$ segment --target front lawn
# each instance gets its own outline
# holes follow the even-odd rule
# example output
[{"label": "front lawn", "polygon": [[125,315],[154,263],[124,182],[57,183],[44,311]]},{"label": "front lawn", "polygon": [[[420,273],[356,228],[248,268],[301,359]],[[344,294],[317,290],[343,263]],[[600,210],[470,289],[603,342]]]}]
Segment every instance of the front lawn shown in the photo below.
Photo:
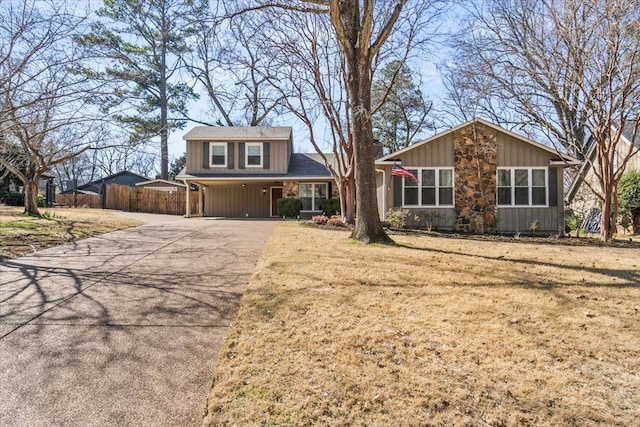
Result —
[{"label": "front lawn", "polygon": [[365,246],[347,239],[348,232],[315,228],[292,222],[280,223],[261,256],[219,359],[204,425],[480,425],[503,426],[530,425],[635,425],[640,417],[640,248],[628,248],[553,245],[429,236],[395,236],[397,247]]},{"label": "front lawn", "polygon": [[68,209],[58,208],[50,209],[40,208],[41,217],[27,216],[23,215],[24,208],[0,206],[0,261],[4,258],[11,258],[28,254],[44,248],[61,244],[100,234],[134,226],[142,224],[138,221],[118,216],[110,212],[98,209]]}]

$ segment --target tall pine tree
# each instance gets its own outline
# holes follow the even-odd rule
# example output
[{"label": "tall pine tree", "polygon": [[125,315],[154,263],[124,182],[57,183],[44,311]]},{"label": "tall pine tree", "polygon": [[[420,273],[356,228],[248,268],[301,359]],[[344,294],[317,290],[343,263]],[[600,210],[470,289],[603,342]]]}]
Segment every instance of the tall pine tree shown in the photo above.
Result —
[{"label": "tall pine tree", "polygon": [[396,60],[388,62],[381,71],[380,78],[374,81],[372,86],[373,126],[374,137],[382,143],[387,154],[404,148],[413,143],[419,135],[429,128],[433,128],[433,124],[428,122],[428,115],[431,110],[432,103],[426,100],[414,79],[414,75],[409,67],[401,61]]},{"label": "tall pine tree", "polygon": [[[197,96],[188,85],[178,80],[178,73],[180,66],[179,56],[190,49],[185,42],[189,26],[189,17],[208,7],[208,1],[172,0],[104,0],[104,6],[96,12],[100,19],[93,24],[91,32],[79,40],[84,44],[93,47],[98,58],[104,66],[98,70],[89,70],[93,77],[103,79],[112,89],[108,94],[99,100],[101,108],[130,130],[132,143],[145,143],[155,138],[160,137],[161,178],[168,179],[168,138],[170,130],[182,127],[185,123],[180,119],[186,116],[186,103]],[[176,114],[177,118],[170,118],[169,113]]]}]

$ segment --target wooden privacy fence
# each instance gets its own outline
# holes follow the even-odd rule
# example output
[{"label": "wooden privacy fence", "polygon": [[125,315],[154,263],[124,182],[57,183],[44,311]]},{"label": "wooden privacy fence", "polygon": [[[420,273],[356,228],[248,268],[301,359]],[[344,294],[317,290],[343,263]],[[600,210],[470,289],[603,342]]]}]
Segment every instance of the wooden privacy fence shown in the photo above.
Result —
[{"label": "wooden privacy fence", "polygon": [[55,198],[57,205],[71,206],[94,208],[101,208],[101,195],[76,194],[78,195],[70,194],[57,194]]},{"label": "wooden privacy fence", "polygon": [[[186,203],[186,191],[177,190],[173,192],[126,186],[115,184],[110,184],[105,187],[105,200],[104,209],[110,209],[127,211],[177,215],[184,215]],[[191,212],[194,213],[198,212],[197,194],[192,193],[191,202]]]}]

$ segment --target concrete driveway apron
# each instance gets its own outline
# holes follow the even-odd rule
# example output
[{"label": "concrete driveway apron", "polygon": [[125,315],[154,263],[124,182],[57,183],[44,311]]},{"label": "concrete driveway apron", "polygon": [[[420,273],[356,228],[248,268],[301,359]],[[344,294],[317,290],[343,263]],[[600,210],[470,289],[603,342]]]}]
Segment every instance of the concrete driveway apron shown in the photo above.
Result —
[{"label": "concrete driveway apron", "polygon": [[29,256],[0,263],[0,426],[17,426],[186,426],[199,424],[211,383],[212,373],[230,324],[236,313],[240,299],[264,244],[276,225],[274,221],[220,220],[205,218],[188,219],[155,215],[140,215],[148,224],[45,250]]}]

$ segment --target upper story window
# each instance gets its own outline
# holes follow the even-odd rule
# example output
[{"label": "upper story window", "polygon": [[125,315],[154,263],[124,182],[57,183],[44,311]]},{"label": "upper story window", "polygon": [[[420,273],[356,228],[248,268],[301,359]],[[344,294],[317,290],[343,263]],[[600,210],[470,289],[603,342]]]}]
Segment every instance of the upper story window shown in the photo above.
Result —
[{"label": "upper story window", "polygon": [[454,203],[453,198],[453,168],[420,168],[418,169],[408,169],[414,176],[418,178],[418,182],[408,177],[403,177],[403,206],[433,206],[452,207]]},{"label": "upper story window", "polygon": [[498,168],[497,175],[497,200],[498,206],[548,206],[548,196],[547,185],[548,181],[546,168]]},{"label": "upper story window", "polygon": [[263,167],[263,143],[246,143],[245,150],[245,163],[246,167]]},{"label": "upper story window", "polygon": [[210,167],[227,167],[227,143],[217,143],[211,142],[209,146],[210,160]]}]

